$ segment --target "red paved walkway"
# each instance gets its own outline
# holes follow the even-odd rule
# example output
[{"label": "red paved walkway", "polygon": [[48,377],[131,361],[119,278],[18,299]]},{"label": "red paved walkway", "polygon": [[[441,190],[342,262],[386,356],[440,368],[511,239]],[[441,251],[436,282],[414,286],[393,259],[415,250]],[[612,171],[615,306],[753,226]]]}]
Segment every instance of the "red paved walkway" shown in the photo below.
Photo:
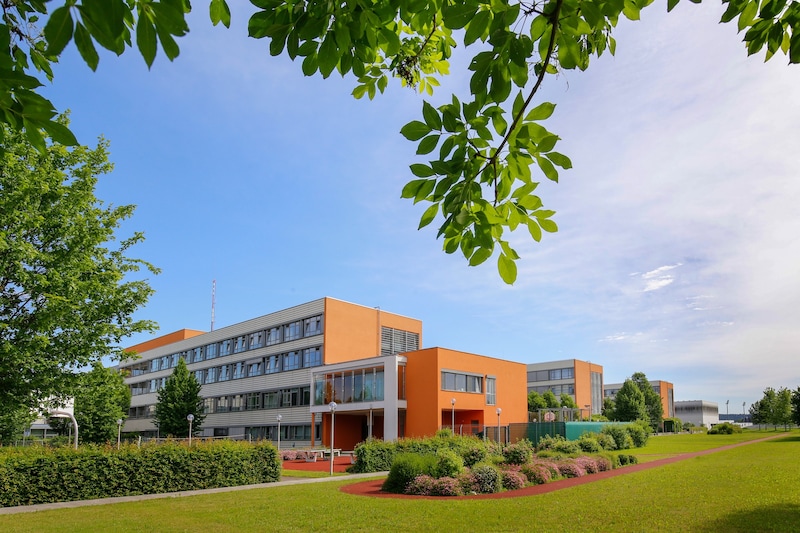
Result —
[{"label": "red paved walkway", "polygon": [[[303,459],[300,460],[289,460],[283,461],[283,471],[295,470],[304,471],[330,472],[330,459],[320,460],[311,463]],[[350,456],[334,457],[334,473],[346,473],[346,468],[352,464]],[[283,475],[291,476],[291,472],[287,472]]]}]

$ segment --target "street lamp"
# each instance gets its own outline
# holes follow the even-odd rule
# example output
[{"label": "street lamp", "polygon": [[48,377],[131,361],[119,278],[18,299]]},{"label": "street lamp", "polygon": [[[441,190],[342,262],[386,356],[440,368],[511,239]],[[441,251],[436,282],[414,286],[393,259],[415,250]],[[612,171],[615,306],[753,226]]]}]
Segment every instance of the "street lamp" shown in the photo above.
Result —
[{"label": "street lamp", "polygon": [[745,406],[746,406],[746,402],[743,402],[742,407],[743,411],[742,412],[743,417],[742,421],[744,422],[746,417]]},{"label": "street lamp", "polygon": [[500,432],[501,431],[500,418],[502,411],[502,409],[498,407],[496,410],[496,412],[498,419],[497,429],[498,443],[501,443],[501,439]]},{"label": "street lamp", "polygon": [[592,412],[591,411],[591,406],[590,404],[586,404],[585,407],[587,409],[588,413],[587,421],[591,421]]},{"label": "street lamp", "polygon": [[74,447],[77,451],[78,447],[78,425],[76,420],[73,414],[67,411],[52,410],[49,414],[53,417],[66,418],[70,418],[75,430],[74,441]]},{"label": "street lamp", "polygon": [[191,448],[192,440],[192,427],[194,418],[194,414],[188,414],[186,418],[188,420],[189,424],[189,445]]},{"label": "street lamp", "polygon": [[451,401],[451,429],[454,435],[455,433],[455,420],[454,411],[455,413],[454,407],[456,402],[456,398],[452,398]]},{"label": "street lamp", "polygon": [[121,426],[123,422],[123,420],[121,419],[117,419],[118,430],[117,447],[118,451],[120,449],[121,431]]},{"label": "street lamp", "polygon": [[331,414],[331,429],[330,452],[330,475],[333,476],[334,462],[334,432],[335,416],[335,412],[337,405],[335,402],[330,402],[329,407]]},{"label": "street lamp", "polygon": [[730,400],[726,400],[726,415],[729,415],[729,404]]},{"label": "street lamp", "polygon": [[276,417],[278,424],[277,445],[278,452],[280,452],[280,448],[281,430],[281,425],[282,415],[278,414]]}]

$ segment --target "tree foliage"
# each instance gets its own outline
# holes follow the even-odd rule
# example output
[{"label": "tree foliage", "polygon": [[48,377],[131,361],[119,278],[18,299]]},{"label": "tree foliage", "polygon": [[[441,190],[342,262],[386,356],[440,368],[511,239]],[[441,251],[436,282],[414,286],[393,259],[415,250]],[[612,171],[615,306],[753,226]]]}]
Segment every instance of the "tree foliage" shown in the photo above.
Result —
[{"label": "tree foliage", "polygon": [[566,408],[572,408],[574,409],[579,407],[572,396],[566,393],[562,393],[560,396],[560,406]]},{"label": "tree foliage", "polygon": [[[104,367],[100,361],[94,363],[91,371],[81,374],[74,395],[74,415],[79,428],[79,438],[81,442],[100,444],[107,442],[112,442],[116,439],[119,428],[117,421],[126,419],[132,395],[130,389],[125,383],[122,374],[114,369]],[[67,434],[71,421],[64,418],[52,418],[49,423],[59,434]]]},{"label": "tree foliage", "polygon": [[540,409],[548,407],[546,402],[542,395],[535,391],[530,391],[528,394],[528,411],[535,413]]},{"label": "tree foliage", "polygon": [[541,395],[544,400],[547,408],[561,408],[561,403],[552,391],[553,390],[547,390]]},{"label": "tree foliage", "polygon": [[[268,40],[271,55],[287,54],[309,76],[352,75],[356,82],[353,96],[371,98],[385,90],[391,78],[430,95],[449,70],[449,58],[458,41],[476,51],[469,64],[469,94],[453,96],[449,103],[436,107],[424,100],[421,119],[409,122],[400,132],[418,145],[417,154],[428,160],[410,165],[415,178],[402,190],[402,197],[428,205],[419,222],[422,228],[440,217],[438,233],[446,253],[460,251],[471,265],[478,265],[496,254],[499,273],[506,283],[515,282],[517,253],[510,245],[507,234],[523,227],[538,242],[544,233],[557,231],[553,213],[534,192],[542,178],[558,182],[560,170],[573,166],[569,158],[555,149],[560,137],[542,125],[554,112],[555,104],[538,100],[536,95],[546,78],[572,69],[587,70],[591,59],[617,48],[612,33],[621,18],[636,20],[652,0],[541,0],[514,2],[507,0],[400,0],[325,2],[318,0],[250,0],[257,10],[248,21],[249,36]],[[0,118],[15,128],[25,128],[31,142],[43,149],[40,127],[62,143],[76,142],[70,131],[51,118],[57,114],[52,104],[36,92],[41,74],[52,80],[52,64],[71,41],[89,67],[96,70],[99,61],[98,46],[118,54],[135,45],[149,67],[160,49],[170,61],[180,54],[176,39],[188,32],[186,17],[191,8],[189,0],[18,0],[2,3],[4,24],[0,29]],[[779,51],[788,54],[791,63],[800,63],[800,4],[783,0],[723,0],[726,9],[721,22],[736,21],[749,55],[765,49],[767,60]],[[226,0],[208,0],[212,24],[230,25],[231,12]],[[680,0],[668,0],[667,9],[672,10]],[[49,15],[41,32],[39,16]]]},{"label": "tree foliage", "polygon": [[[154,323],[133,319],[132,314],[147,301],[152,291],[146,280],[131,279],[141,269],[157,272],[150,264],[126,256],[132,246],[144,239],[140,232],[116,243],[115,233],[121,223],[132,215],[135,206],[106,207],[94,194],[98,176],[109,172],[113,166],[108,162],[107,142],[101,139],[95,149],[77,145],[71,149],[49,142],[43,151],[36,149],[22,133],[1,124],[2,150],[0,157],[0,412],[7,413],[20,409],[35,410],[43,399],[71,396],[76,382],[76,370],[108,356],[121,356],[120,340],[132,333],[153,330]],[[66,128],[66,119],[57,122]]]},{"label": "tree foliage", "polygon": [[631,379],[626,379],[622,386],[615,396],[615,407],[614,411],[615,419],[621,421],[625,421],[648,420],[647,408],[645,401],[645,397],[638,385]]},{"label": "tree foliage", "polygon": [[158,392],[158,401],[156,405],[154,422],[162,436],[189,437],[189,423],[186,417],[191,413],[194,417],[192,425],[192,435],[196,435],[199,431],[205,418],[203,406],[203,400],[200,394],[201,385],[197,381],[193,374],[189,373],[184,359],[180,358],[172,374]]},{"label": "tree foliage", "polygon": [[795,425],[800,426],[800,387],[799,387],[791,392],[791,420]]},{"label": "tree foliage", "polygon": [[636,372],[631,377],[631,379],[643,393],[644,397],[647,414],[646,419],[653,430],[657,430],[663,419],[664,410],[660,395],[655,390],[643,372]]}]

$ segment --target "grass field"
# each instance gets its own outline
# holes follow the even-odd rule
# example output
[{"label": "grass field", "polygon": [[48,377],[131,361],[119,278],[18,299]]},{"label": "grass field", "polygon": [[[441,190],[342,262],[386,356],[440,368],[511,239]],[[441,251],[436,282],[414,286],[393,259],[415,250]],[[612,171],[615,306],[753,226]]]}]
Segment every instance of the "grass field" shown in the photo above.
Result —
[{"label": "grass field", "polygon": [[[209,495],[0,516],[0,532],[43,531],[381,531],[567,531],[659,531],[726,532],[797,531],[800,526],[800,434],[796,431],[769,440],[537,496],[489,500],[437,500],[374,498],[342,494],[337,488],[350,481],[338,481]],[[745,439],[776,435],[774,431],[727,436],[668,436],[651,438],[647,447],[633,452],[665,456],[736,443]]]}]

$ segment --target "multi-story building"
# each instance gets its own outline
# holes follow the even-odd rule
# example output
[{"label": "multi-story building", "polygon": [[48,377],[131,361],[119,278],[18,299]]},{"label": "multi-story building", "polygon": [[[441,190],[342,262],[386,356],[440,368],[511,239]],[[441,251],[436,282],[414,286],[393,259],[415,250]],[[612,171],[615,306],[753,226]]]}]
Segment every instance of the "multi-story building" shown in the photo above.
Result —
[{"label": "multi-story building", "polygon": [[461,424],[477,427],[494,418],[497,407],[502,409],[506,423],[526,421],[524,368],[522,364],[437,348],[421,350],[422,325],[419,320],[327,297],[207,333],[185,329],[130,347],[140,358],[120,363],[132,392],[131,409],[123,431],[157,436],[153,418],[158,392],[181,357],[200,384],[206,416],[201,435],[277,440],[278,430],[285,445],[310,446],[329,440],[331,420],[335,429],[337,447],[349,448],[370,435],[391,440],[399,437],[430,435],[450,422],[456,412]]},{"label": "multi-story building", "polygon": [[527,390],[541,393],[552,391],[558,398],[563,393],[570,395],[575,401],[579,408],[594,414],[600,414],[602,410],[603,396],[603,366],[575,359],[562,360],[531,364],[527,364]]},{"label": "multi-story building", "polygon": [[717,403],[703,400],[691,400],[687,401],[679,401],[675,402],[675,416],[685,423],[688,422],[698,426],[704,426],[710,429],[714,425],[720,422],[719,412]]},{"label": "multi-story building", "polygon": [[[650,380],[649,382],[655,392],[659,394],[663,409],[663,418],[672,418],[676,416],[674,396],[674,387],[672,383],[660,380]],[[606,384],[603,389],[604,398],[614,398],[619,390],[623,385],[623,383]]]}]

